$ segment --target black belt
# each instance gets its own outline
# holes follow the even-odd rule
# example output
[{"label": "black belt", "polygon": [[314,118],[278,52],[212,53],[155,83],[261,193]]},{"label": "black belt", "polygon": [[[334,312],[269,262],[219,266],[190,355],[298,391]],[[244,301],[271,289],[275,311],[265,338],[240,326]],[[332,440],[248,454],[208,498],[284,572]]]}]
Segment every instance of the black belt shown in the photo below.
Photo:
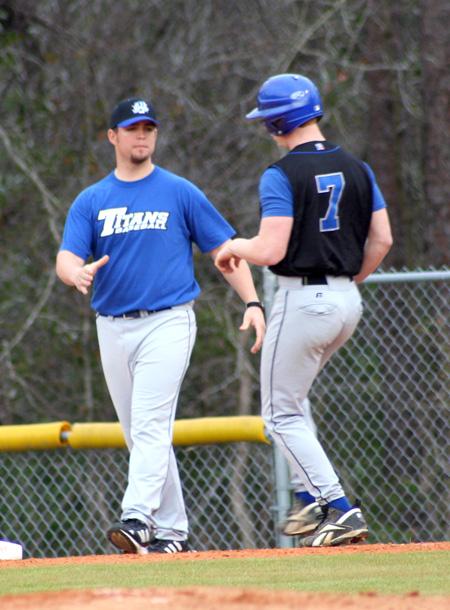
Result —
[{"label": "black belt", "polygon": [[302,285],[327,285],[327,279],[325,275],[313,275],[309,276],[305,276],[301,277],[302,283]]},{"label": "black belt", "polygon": [[150,315],[158,312],[172,309],[172,307],[167,307],[159,309],[151,310],[134,310],[123,313],[123,314],[108,316],[108,314],[98,314],[106,317],[111,317],[116,319],[135,319],[148,317]]},{"label": "black belt", "polygon": [[[302,285],[327,285],[328,283],[326,275],[322,275],[316,274],[315,275],[305,276],[301,277]],[[348,277],[350,280],[354,280],[352,276],[346,276],[346,275],[342,277]],[[335,276],[337,277],[341,277],[342,276]]]}]

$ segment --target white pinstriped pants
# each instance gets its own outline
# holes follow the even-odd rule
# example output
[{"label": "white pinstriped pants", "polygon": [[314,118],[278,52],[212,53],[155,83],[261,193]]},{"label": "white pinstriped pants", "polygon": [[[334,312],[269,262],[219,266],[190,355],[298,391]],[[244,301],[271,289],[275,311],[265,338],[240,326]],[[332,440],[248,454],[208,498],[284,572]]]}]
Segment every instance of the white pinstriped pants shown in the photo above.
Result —
[{"label": "white pinstriped pants", "polygon": [[188,534],[188,523],[177,465],[172,445],[173,426],[180,388],[187,370],[196,335],[196,321],[191,302],[141,318],[128,320],[101,316],[97,316],[97,329],[102,365],[108,388],[130,452],[129,460],[128,483],[122,502],[122,520],[136,518],[153,528],[157,538],[180,540],[186,539]]},{"label": "white pinstriped pants", "polygon": [[261,362],[261,386],[262,414],[268,429],[287,459],[296,485],[301,481],[308,492],[322,505],[345,495],[337,476],[311,425],[304,416],[303,405],[312,384],[323,367],[337,349],[344,345],[353,333],[362,315],[362,304],[359,291],[355,283],[346,277],[328,277],[328,285],[303,286],[300,278],[279,278],[279,286],[273,305],[263,346]]}]

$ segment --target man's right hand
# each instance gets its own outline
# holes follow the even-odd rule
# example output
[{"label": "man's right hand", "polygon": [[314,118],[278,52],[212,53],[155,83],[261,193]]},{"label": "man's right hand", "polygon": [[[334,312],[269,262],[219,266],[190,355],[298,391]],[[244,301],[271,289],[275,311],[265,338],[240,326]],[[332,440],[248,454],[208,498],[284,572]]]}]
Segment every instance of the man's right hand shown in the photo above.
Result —
[{"label": "man's right hand", "polygon": [[77,290],[81,292],[82,294],[87,295],[98,269],[108,263],[109,259],[109,255],[105,255],[98,260],[93,262],[82,266],[78,269],[76,271],[73,278],[73,283]]}]

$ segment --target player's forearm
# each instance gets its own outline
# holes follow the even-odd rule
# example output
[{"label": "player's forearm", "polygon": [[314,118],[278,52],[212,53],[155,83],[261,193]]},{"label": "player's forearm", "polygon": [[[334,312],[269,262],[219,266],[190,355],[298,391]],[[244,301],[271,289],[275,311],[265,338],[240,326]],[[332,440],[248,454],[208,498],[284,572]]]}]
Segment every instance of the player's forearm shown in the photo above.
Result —
[{"label": "player's forearm", "polygon": [[243,259],[252,264],[263,266],[272,265],[277,263],[284,257],[284,250],[281,249],[278,243],[274,243],[259,235],[249,239],[237,238],[229,242],[228,247],[233,254]]},{"label": "player's forearm", "polygon": [[365,248],[363,262],[360,271],[353,279],[358,283],[362,282],[367,277],[377,269],[389,251],[392,245],[392,240],[384,239],[386,240],[380,240],[368,241]]},{"label": "player's forearm", "polygon": [[60,280],[67,285],[72,286],[76,286],[76,278],[77,274],[84,264],[83,259],[66,250],[63,250],[58,253],[56,261],[56,273]]},{"label": "player's forearm", "polygon": [[244,303],[247,303],[253,301],[259,301],[259,300],[251,272],[247,263],[243,259],[238,266],[231,273],[223,274],[223,275],[226,280],[238,294]]}]

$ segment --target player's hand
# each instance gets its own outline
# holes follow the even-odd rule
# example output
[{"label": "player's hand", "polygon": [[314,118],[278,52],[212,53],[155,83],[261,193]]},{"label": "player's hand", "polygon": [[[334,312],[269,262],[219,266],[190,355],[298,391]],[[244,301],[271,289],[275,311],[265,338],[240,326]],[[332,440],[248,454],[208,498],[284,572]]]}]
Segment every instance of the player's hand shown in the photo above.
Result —
[{"label": "player's hand", "polygon": [[241,258],[232,253],[228,246],[224,245],[215,256],[214,263],[217,269],[223,273],[231,273],[240,265]]},{"label": "player's hand", "polygon": [[78,268],[73,279],[74,285],[78,291],[85,295],[87,295],[98,269],[108,263],[109,259],[109,255],[105,255],[98,260]]},{"label": "player's hand", "polygon": [[240,327],[241,332],[247,330],[252,326],[255,329],[256,337],[255,341],[250,350],[255,355],[261,348],[266,330],[266,325],[263,311],[258,307],[249,307],[245,312],[243,322]]}]

